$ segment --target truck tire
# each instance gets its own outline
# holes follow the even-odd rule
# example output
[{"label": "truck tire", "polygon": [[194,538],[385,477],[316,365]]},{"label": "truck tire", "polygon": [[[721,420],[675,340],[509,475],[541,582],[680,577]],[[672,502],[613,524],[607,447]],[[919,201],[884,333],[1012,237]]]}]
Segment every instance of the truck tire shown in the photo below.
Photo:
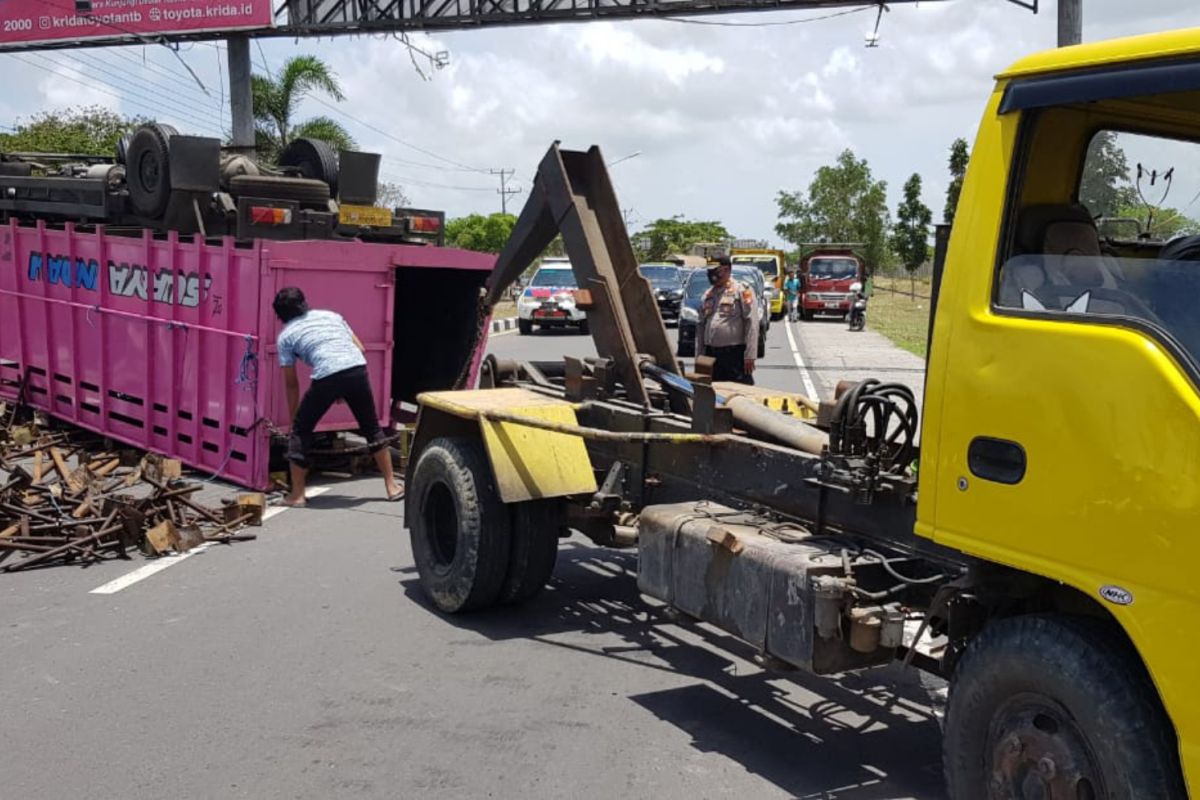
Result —
[{"label": "truck tire", "polygon": [[586,336],[590,334],[590,329],[589,322],[586,318],[579,323],[579,333]]},{"label": "truck tire", "polygon": [[550,580],[557,560],[559,532],[562,522],[562,510],[559,500],[531,500],[511,506],[512,524],[508,571],[498,600],[503,603],[518,603],[537,595]]},{"label": "truck tire", "polygon": [[519,335],[531,335],[533,332],[533,325],[532,321],[523,319],[518,319],[518,327]]},{"label": "truck tire", "polygon": [[422,587],[433,603],[443,612],[456,613],[487,608],[495,604],[505,581],[510,555],[510,513],[500,499],[481,443],[477,439],[436,438],[421,452],[408,487],[412,519],[408,520],[412,548]]},{"label": "truck tire", "polygon": [[801,315],[802,321],[809,322],[813,321],[814,317],[814,313],[810,310],[802,310]]},{"label": "truck tire", "polygon": [[988,627],[970,644],[952,676],[945,727],[943,756],[950,797],[956,800],[983,798],[1185,798],[1175,735],[1144,668],[1126,641],[1099,620],[1056,615],[1007,618]]},{"label": "truck tire", "polygon": [[169,137],[175,133],[172,127],[150,123],[137,129],[130,140],[126,155],[126,178],[131,204],[137,215],[152,219],[158,219],[166,209],[171,193],[171,185],[169,163]]},{"label": "truck tire", "polygon": [[236,197],[252,197],[273,200],[293,201],[304,205],[325,207],[330,199],[330,188],[326,183],[310,179],[268,176],[237,175],[229,181],[230,193]]},{"label": "truck tire", "polygon": [[329,143],[320,139],[300,138],[292,141],[284,149],[280,156],[279,162],[280,166],[297,168],[304,178],[324,182],[329,188],[329,197],[338,197],[339,162],[338,154]]}]

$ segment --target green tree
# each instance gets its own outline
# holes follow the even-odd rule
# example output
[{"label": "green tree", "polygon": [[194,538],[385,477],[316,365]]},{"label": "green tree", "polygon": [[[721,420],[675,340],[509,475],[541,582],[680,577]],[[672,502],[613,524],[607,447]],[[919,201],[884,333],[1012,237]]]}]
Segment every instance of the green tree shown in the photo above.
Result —
[{"label": "green tree", "polygon": [[105,108],[93,107],[42,112],[33,115],[28,122],[17,122],[13,133],[0,134],[0,151],[16,152],[73,153],[106,156],[114,156],[117,140],[145,120],[138,118],[127,118]]},{"label": "green tree", "polygon": [[1123,216],[1122,210],[1138,204],[1137,192],[1130,179],[1130,170],[1124,150],[1120,146],[1116,134],[1111,131],[1100,131],[1090,142],[1080,182],[1078,198],[1093,216]]},{"label": "green tree", "polygon": [[1175,208],[1148,206],[1135,199],[1135,204],[1114,208],[1111,216],[1137,220],[1141,231],[1149,234],[1153,240],[1164,241],[1177,235],[1200,233],[1200,222],[1188,217]]},{"label": "green tree", "polygon": [[475,214],[449,220],[446,224],[446,245],[482,252],[498,253],[502,250],[509,239],[516,221],[514,214],[494,213],[486,216]]},{"label": "green tree", "polygon": [[928,241],[929,229],[932,219],[932,212],[921,200],[922,181],[919,174],[913,173],[903,186],[903,199],[897,210],[897,220],[892,232],[892,248],[902,264],[909,273],[915,297],[915,271],[925,263],[928,255]]},{"label": "green tree", "polygon": [[952,223],[955,215],[958,202],[969,161],[969,155],[968,142],[963,138],[958,138],[951,144],[948,166],[950,174],[950,181],[947,189],[944,213],[944,219],[947,224]]},{"label": "green tree", "polygon": [[779,191],[776,200],[779,211],[779,222],[774,228],[780,236],[797,246],[813,242],[855,242],[864,244],[864,256],[869,270],[886,263],[888,252],[889,215],[886,198],[886,182],[874,180],[866,159],[858,159],[849,148],[839,155],[834,165],[819,167],[806,192]]},{"label": "green tree", "polygon": [[338,101],[344,100],[344,96],[337,78],[327,64],[315,56],[297,56],[288,60],[275,77],[252,75],[252,90],[256,129],[256,143],[259,154],[266,161],[274,163],[288,143],[297,138],[314,138],[326,140],[337,149],[354,149],[354,140],[342,125],[324,115],[297,122],[293,119],[302,100],[311,93],[318,92],[323,93]]},{"label": "green tree", "polygon": [[674,254],[685,253],[695,244],[703,242],[724,242],[732,238],[723,224],[716,221],[706,221],[686,220],[680,215],[668,218],[661,218],[653,221],[631,238],[635,243],[635,251],[640,261],[658,261]]}]

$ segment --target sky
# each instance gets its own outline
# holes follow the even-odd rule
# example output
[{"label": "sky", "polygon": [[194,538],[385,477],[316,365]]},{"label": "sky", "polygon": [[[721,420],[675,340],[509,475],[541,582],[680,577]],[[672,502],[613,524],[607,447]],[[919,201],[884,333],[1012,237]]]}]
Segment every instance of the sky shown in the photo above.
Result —
[{"label": "sky", "polygon": [[[274,70],[293,54],[315,54],[332,64],[347,97],[341,104],[306,100],[298,116],[330,115],[344,124],[362,149],[384,153],[383,178],[402,184],[414,206],[444,209],[451,216],[500,211],[499,178],[491,170],[514,169],[510,187],[524,188],[553,140],[575,149],[601,146],[632,231],[661,216],[722,221],[734,236],[778,242],[776,194],[806,188],[815,170],[849,147],[886,183],[893,214],[904,182],[914,171],[923,177],[925,202],[942,218],[949,146],[956,137],[972,139],[995,74],[1022,55],[1055,46],[1056,1],[1044,0],[1038,15],[1005,0],[952,0],[891,6],[880,23],[878,48],[864,46],[877,18],[875,9],[819,20],[831,11],[771,12],[692,18],[751,27],[646,20],[497,28],[410,38],[424,52],[447,52],[450,63],[440,70],[393,38],[371,37],[260,41],[252,50],[256,71]],[[87,104],[168,121],[186,133],[218,135],[228,131],[222,45],[186,44],[177,55],[155,46],[0,56],[0,128],[38,111]],[[1193,0],[1084,0],[1084,41],[1197,25]],[[519,211],[525,195],[509,197],[509,211]]]}]

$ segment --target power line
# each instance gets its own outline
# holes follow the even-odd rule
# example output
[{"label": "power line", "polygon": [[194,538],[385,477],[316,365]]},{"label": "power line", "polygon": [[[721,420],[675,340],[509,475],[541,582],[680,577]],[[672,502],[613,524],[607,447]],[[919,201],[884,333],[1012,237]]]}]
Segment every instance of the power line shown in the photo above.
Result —
[{"label": "power line", "polygon": [[[160,95],[149,96],[141,91],[135,91],[134,88],[113,83],[93,74],[86,74],[87,78],[125,93],[116,95],[123,99],[141,98],[141,104],[155,111],[156,114],[165,111],[179,118],[188,120],[190,124],[197,125],[199,130],[211,131],[211,120],[193,115],[194,109],[186,106],[182,102],[169,99]],[[34,57],[39,57],[58,67],[68,69],[77,72],[81,71],[68,63],[59,62],[39,53],[31,53]],[[118,80],[124,80],[123,76],[115,75]],[[113,73],[102,70],[107,74],[113,75]]]},{"label": "power line", "polygon": [[[163,109],[152,100],[141,100],[134,96],[124,95],[87,82],[76,76],[64,74],[58,70],[26,59],[19,53],[8,53],[7,55],[21,62],[46,72],[60,79],[65,79],[71,81],[94,91],[126,101],[133,105],[141,107],[156,113]],[[53,66],[62,67],[55,62],[50,61]],[[38,55],[36,52],[28,55]],[[208,125],[205,121],[202,125]]]},{"label": "power line", "polygon": [[449,171],[461,171],[489,174],[489,170],[470,166],[409,143],[378,127],[353,116],[321,98],[310,94],[310,98],[340,115],[381,135],[403,146],[450,164],[458,168],[457,170],[450,170],[445,166],[426,164],[404,159],[395,159],[411,166]]},{"label": "power line", "polygon": [[[80,62],[85,65],[89,65],[103,73],[122,81],[137,80],[142,86],[136,87],[139,91],[160,92],[168,89],[161,84],[139,76],[125,75],[105,69],[105,67],[112,67],[118,69],[117,65],[109,63],[84,53],[75,53],[69,58],[80,59],[88,59]],[[182,107],[184,113],[190,113],[195,110],[195,105],[188,105],[186,100],[163,97],[163,101],[168,103],[178,108]],[[180,87],[170,87],[171,91]],[[207,97],[205,103],[210,102]]]},{"label": "power line", "polygon": [[427,181],[426,180],[404,176],[388,172],[390,173],[383,173],[384,177],[402,184],[417,186],[424,188],[434,188],[458,191],[479,192],[486,192],[490,193],[496,191],[491,187],[463,186],[459,186]]}]

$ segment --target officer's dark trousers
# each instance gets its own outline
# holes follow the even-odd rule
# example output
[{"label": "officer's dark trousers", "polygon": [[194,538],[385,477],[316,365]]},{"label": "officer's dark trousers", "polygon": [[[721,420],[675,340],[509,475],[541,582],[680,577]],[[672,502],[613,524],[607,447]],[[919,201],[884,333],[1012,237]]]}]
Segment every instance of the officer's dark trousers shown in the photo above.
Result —
[{"label": "officer's dark trousers", "polygon": [[731,381],[750,385],[754,384],[753,376],[745,372],[745,347],[741,345],[724,347],[706,347],[706,354],[716,360],[713,366],[713,381]]}]

